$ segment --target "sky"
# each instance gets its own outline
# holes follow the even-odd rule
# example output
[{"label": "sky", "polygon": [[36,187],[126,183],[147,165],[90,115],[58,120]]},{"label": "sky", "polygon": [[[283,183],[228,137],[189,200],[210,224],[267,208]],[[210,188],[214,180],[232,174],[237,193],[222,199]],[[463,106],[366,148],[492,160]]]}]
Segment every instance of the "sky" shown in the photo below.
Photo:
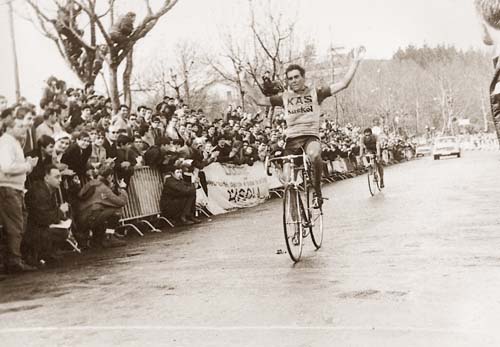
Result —
[{"label": "sky", "polygon": [[[268,0],[274,8],[297,20],[296,33],[303,38],[314,40],[319,52],[325,52],[330,45],[352,48],[362,44],[367,48],[367,58],[380,59],[389,59],[398,48],[412,44],[418,46],[444,44],[454,45],[461,49],[483,48],[477,17],[471,0]],[[178,4],[160,20],[154,29],[136,46],[134,63],[137,69],[147,69],[150,63],[160,59],[172,59],[175,55],[175,45],[181,40],[190,40],[202,49],[216,52],[221,32],[244,25],[248,18],[249,0],[179,0]],[[51,75],[66,80],[69,85],[78,85],[77,79],[58,54],[54,43],[42,36],[31,23],[15,15],[15,31],[21,83],[21,93],[34,103],[38,102],[46,78]],[[6,0],[0,0],[0,42],[3,48],[0,54],[0,95],[5,95],[10,101],[14,100],[14,84],[13,61],[9,31]],[[131,0],[119,0],[124,3]],[[158,4],[160,0],[151,0]]]}]

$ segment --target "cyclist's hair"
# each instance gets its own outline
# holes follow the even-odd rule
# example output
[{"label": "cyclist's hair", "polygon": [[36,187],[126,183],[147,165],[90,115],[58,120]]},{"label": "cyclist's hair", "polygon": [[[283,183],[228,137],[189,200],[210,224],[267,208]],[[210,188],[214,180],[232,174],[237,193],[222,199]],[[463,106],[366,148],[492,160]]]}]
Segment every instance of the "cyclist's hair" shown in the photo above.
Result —
[{"label": "cyclist's hair", "polygon": [[495,29],[500,30],[500,0],[473,0],[477,11],[481,16],[489,25]]},{"label": "cyclist's hair", "polygon": [[305,75],[305,69],[301,66],[297,64],[292,64],[288,66],[285,71],[285,76],[288,77],[288,74],[290,71],[297,70],[299,71],[301,76],[304,77]]},{"label": "cyclist's hair", "polygon": [[363,132],[363,134],[368,133],[371,135],[372,133],[372,129],[368,127],[369,128],[365,128]]}]

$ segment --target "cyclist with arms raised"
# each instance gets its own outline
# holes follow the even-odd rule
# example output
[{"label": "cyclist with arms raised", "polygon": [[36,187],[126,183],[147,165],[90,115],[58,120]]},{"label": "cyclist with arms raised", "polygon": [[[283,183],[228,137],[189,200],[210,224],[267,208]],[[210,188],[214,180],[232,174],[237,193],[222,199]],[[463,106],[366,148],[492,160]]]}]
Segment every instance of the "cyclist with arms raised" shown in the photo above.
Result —
[{"label": "cyclist with arms raised", "polygon": [[[322,167],[321,148],[319,136],[320,118],[321,112],[320,105],[324,100],[348,87],[354,76],[366,49],[361,46],[354,51],[353,60],[343,79],[324,88],[317,88],[306,85],[305,69],[295,63],[287,67],[285,74],[289,89],[282,93],[268,98],[261,97],[253,99],[259,106],[280,106],[284,108],[285,118],[287,126],[285,133],[286,138],[285,155],[295,154],[303,148],[313,165],[314,179],[314,188],[315,192],[313,202],[314,208],[318,208],[322,205],[321,185]],[[288,182],[290,177],[290,169],[285,165],[284,170],[285,181]]]},{"label": "cyclist with arms raised", "polygon": [[365,152],[375,155],[377,159],[376,162],[380,178],[380,188],[384,188],[384,173],[383,166],[381,163],[381,148],[380,143],[377,136],[373,133],[371,128],[367,128],[363,131],[363,135],[360,136],[360,144],[359,142],[360,150],[360,157],[364,159]]}]

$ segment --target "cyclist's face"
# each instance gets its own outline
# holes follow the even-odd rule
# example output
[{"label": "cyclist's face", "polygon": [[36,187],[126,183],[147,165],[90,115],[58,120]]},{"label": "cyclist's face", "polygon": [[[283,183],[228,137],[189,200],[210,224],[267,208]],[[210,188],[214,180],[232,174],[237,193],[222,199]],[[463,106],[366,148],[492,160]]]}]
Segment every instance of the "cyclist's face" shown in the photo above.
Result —
[{"label": "cyclist's face", "polygon": [[292,70],[287,73],[287,79],[288,83],[293,91],[296,92],[301,91],[304,89],[305,83],[305,78],[301,75],[299,70]]}]

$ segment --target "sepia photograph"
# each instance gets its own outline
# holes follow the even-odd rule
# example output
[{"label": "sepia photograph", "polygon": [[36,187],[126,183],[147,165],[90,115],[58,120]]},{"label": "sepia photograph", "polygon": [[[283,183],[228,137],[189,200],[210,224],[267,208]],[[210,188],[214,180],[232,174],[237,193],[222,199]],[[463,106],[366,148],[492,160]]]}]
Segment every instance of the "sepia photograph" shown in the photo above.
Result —
[{"label": "sepia photograph", "polygon": [[498,206],[500,188],[492,177],[500,172],[500,0],[0,0],[0,229],[0,347],[104,346],[239,347],[391,347],[500,346],[500,216]]}]

